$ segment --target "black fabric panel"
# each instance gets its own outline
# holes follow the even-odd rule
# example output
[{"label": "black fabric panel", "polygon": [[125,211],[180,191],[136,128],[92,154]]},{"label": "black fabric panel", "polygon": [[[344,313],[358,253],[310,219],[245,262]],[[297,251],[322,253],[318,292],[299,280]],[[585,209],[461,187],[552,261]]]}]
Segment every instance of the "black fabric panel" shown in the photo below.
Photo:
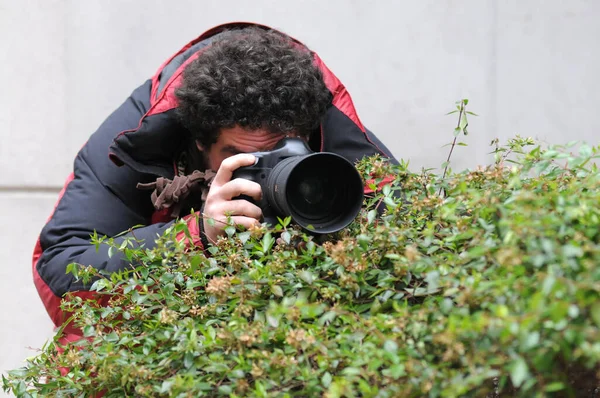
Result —
[{"label": "black fabric panel", "polygon": [[378,149],[380,149],[387,158],[390,159],[391,163],[395,164],[399,164],[398,162],[392,154],[392,152],[376,137],[374,133],[367,128],[366,129],[366,133],[369,140],[370,141],[375,144]]},{"label": "black fabric panel", "polygon": [[140,128],[134,131],[124,133],[116,138],[109,150],[125,163],[138,172],[152,174],[173,179],[173,161],[189,141],[189,133],[181,124],[176,121],[175,110],[171,109],[165,112],[145,117]]},{"label": "black fabric panel", "polygon": [[372,132],[368,132],[368,136],[347,116],[336,107],[331,107],[327,112],[323,124],[323,129],[324,151],[337,153],[354,163],[366,156],[371,156],[376,154],[380,154],[391,159],[395,164],[397,161],[380,141]]},{"label": "black fabric panel", "polygon": [[[149,107],[150,82],[146,82],[133,93],[100,127],[89,139],[85,146],[79,152],[74,163],[74,179],[69,184],[52,217],[41,232],[40,241],[43,252],[37,264],[38,272],[44,281],[57,296],[61,296],[68,291],[82,289],[82,284],[74,284],[73,278],[65,273],[67,265],[74,262],[109,271],[122,269],[128,265],[117,256],[108,258],[107,247],[103,247],[97,252],[89,242],[91,234],[96,230],[99,235],[114,236],[136,225],[149,223],[153,210],[149,192],[136,189],[136,183],[153,181],[152,176],[139,173],[127,167],[117,167],[108,159],[108,148],[114,137],[123,130],[137,127],[140,119]],[[157,224],[135,230],[135,237],[146,240],[146,246],[152,246],[155,237],[168,226],[164,224]]]}]

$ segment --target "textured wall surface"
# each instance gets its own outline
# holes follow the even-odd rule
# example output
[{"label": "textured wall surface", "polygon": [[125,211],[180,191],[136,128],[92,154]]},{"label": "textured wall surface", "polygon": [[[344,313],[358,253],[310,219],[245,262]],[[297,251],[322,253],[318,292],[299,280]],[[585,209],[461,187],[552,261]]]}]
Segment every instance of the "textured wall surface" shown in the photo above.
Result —
[{"label": "textured wall surface", "polygon": [[300,39],[313,48],[348,87],[362,120],[386,143],[397,157],[409,159],[413,168],[438,167],[445,159],[455,120],[445,114],[459,98],[470,98],[470,108],[481,116],[470,120],[469,146],[455,151],[453,168],[474,167],[489,161],[490,141],[497,137],[505,139],[518,134],[535,137],[551,144],[578,139],[597,145],[600,134],[600,55],[597,42],[600,35],[600,2],[593,0],[443,0],[401,1],[308,0],[293,2],[269,0],[240,1],[152,0],[0,0],[0,187],[0,255],[0,373],[16,366],[53,332],[31,282],[30,257],[38,233],[50,213],[60,186],[70,171],[75,154],[95,128],[139,84],[153,73],[163,60],[206,29],[226,21],[254,21],[274,26]]}]

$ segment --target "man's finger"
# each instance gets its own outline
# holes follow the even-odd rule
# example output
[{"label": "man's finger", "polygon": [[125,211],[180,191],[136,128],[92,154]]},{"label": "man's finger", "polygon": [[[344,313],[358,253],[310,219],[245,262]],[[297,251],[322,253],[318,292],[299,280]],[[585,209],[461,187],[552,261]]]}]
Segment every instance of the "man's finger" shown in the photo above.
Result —
[{"label": "man's finger", "polygon": [[239,178],[230,181],[223,185],[219,192],[219,197],[225,200],[230,200],[240,195],[246,195],[251,197],[258,202],[262,196],[262,190],[261,185],[255,182],[245,179]]},{"label": "man's finger", "polygon": [[222,161],[222,162],[212,183],[212,185],[218,187],[222,186],[231,180],[232,175],[234,171],[241,167],[253,165],[256,159],[254,155],[250,154],[239,154],[229,157]]},{"label": "man's finger", "polygon": [[235,225],[241,225],[247,229],[250,229],[255,226],[259,226],[260,222],[254,218],[242,216],[235,216],[231,218],[233,219],[232,220]]},{"label": "man's finger", "polygon": [[261,208],[251,203],[246,200],[235,200],[226,202],[223,213],[226,216],[243,216],[252,218],[259,221],[262,217],[262,212]]}]

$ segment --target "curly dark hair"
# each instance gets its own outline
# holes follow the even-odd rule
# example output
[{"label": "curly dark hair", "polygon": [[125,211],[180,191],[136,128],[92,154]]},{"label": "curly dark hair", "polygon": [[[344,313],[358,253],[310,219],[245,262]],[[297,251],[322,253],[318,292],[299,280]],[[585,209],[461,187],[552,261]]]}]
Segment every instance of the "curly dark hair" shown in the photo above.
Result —
[{"label": "curly dark hair", "polygon": [[183,71],[183,84],[174,92],[179,102],[177,114],[181,122],[191,133],[193,138],[207,148],[216,141],[222,128],[229,128],[238,125],[243,128],[254,129],[262,128],[272,133],[286,134],[292,132],[307,138],[319,125],[333,96],[325,85],[322,73],[314,64],[311,52],[280,33],[262,28],[252,27],[225,32]]}]

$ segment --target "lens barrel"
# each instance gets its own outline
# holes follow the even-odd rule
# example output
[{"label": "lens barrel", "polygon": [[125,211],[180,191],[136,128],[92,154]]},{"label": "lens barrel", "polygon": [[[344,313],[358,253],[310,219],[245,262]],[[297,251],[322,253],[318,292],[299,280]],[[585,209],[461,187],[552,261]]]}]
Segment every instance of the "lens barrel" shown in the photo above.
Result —
[{"label": "lens barrel", "polygon": [[314,153],[307,155],[293,156],[283,160],[274,167],[267,179],[267,186],[264,193],[269,204],[279,215],[290,215],[295,222],[302,227],[315,233],[324,234],[339,231],[352,222],[359,212],[363,202],[363,186],[361,177],[351,162],[336,154],[330,153]]}]

